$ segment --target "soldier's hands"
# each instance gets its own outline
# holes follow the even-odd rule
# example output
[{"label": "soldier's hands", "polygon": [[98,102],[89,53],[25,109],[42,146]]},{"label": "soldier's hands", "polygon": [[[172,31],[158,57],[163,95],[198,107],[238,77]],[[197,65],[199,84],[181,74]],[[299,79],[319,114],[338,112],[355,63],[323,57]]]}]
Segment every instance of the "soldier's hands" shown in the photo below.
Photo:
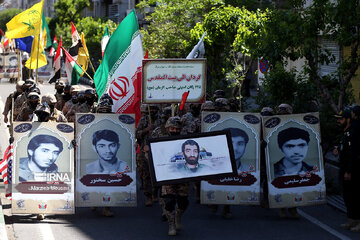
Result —
[{"label": "soldier's hands", "polygon": [[150,150],[149,145],[145,145],[143,148],[144,152],[148,152]]},{"label": "soldier's hands", "polygon": [[344,180],[350,181],[351,179],[351,173],[349,173],[345,172],[344,176]]},{"label": "soldier's hands", "polygon": [[4,123],[7,123],[8,121],[8,117],[6,116],[4,116]]},{"label": "soldier's hands", "polygon": [[14,139],[12,135],[9,139],[9,143],[12,144],[14,141]]}]

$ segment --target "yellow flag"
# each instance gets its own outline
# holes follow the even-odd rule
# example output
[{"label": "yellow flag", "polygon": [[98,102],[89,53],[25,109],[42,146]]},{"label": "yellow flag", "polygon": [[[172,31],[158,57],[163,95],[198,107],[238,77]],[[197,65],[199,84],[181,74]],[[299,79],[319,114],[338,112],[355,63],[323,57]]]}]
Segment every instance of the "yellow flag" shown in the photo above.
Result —
[{"label": "yellow flag", "polygon": [[42,14],[43,4],[44,0],[40,0],[42,1],[34,5],[30,8],[22,12],[11,19],[6,25],[8,30],[5,34],[7,38],[21,38],[33,35],[35,36],[39,34],[42,23]]},{"label": "yellow flag", "polygon": [[[38,34],[34,39],[32,44],[32,48],[30,57],[26,62],[25,66],[29,69],[34,69],[39,68],[46,65],[47,64],[47,60],[45,54],[43,44],[41,40],[39,46],[38,45],[40,36]],[[38,58],[38,63],[37,60],[37,56]],[[38,55],[38,51],[39,49],[39,53]]]},{"label": "yellow flag", "polygon": [[[85,41],[84,33],[81,33],[81,37],[82,47],[79,48],[78,56],[77,61],[82,67],[85,71],[86,71],[88,67],[89,61],[88,57],[89,55],[87,47]],[[82,76],[84,73],[83,71]]]}]

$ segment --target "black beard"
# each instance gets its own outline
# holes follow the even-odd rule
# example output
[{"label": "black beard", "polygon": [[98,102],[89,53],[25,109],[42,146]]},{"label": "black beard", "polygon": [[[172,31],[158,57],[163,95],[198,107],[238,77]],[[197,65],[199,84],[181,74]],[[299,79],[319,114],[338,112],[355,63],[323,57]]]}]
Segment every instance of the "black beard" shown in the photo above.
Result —
[{"label": "black beard", "polygon": [[60,94],[64,93],[63,92],[63,89],[57,89],[57,93]]},{"label": "black beard", "polygon": [[76,104],[77,102],[78,104],[78,99],[72,99],[72,103]]},{"label": "black beard", "polygon": [[197,165],[198,163],[198,158],[195,159],[197,160],[191,160],[187,157],[185,155],[185,160],[187,164],[192,165]]},{"label": "black beard", "polygon": [[79,103],[81,103],[81,104],[86,102],[86,99],[79,99]]}]

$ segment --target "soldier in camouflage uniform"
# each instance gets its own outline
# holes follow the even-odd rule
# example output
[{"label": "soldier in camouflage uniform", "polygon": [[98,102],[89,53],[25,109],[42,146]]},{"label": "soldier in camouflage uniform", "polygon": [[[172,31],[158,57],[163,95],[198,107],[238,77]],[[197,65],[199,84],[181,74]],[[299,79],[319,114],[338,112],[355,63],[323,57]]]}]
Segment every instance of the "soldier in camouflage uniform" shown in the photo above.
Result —
[{"label": "soldier in camouflage uniform", "polygon": [[71,95],[70,91],[71,89],[71,85],[65,85],[64,87],[63,94],[59,95],[59,98],[57,98],[57,102],[55,106],[55,108],[61,111],[62,111],[62,110],[64,106],[67,101],[71,100]]},{"label": "soldier in camouflage uniform", "polygon": [[47,94],[42,97],[42,101],[40,101],[44,104],[45,103],[49,106],[50,112],[49,121],[54,122],[67,122],[67,120],[66,118],[61,111],[55,108],[56,101],[56,97],[52,94]]},{"label": "soldier in camouflage uniform", "polygon": [[[142,180],[144,193],[146,199],[145,206],[151,206],[153,201],[152,197],[152,193],[153,193],[149,170],[148,160],[147,156],[149,149],[148,143],[148,139],[151,135],[152,131],[158,126],[160,126],[160,120],[158,114],[159,109],[157,105],[151,104],[150,107],[150,115],[145,115],[140,118],[136,131],[136,136],[137,142],[140,147],[140,152],[137,157],[139,169],[140,176]],[[151,118],[151,123],[150,121]]]},{"label": "soldier in camouflage uniform", "polygon": [[[78,103],[77,93],[80,91],[80,87],[76,85],[73,86],[72,85],[70,89],[71,99],[66,102],[65,103],[62,109],[63,114],[66,116],[71,107],[75,104]],[[70,120],[67,117],[68,121]]]},{"label": "soldier in camouflage uniform", "polygon": [[229,112],[230,110],[230,105],[228,99],[224,98],[217,98],[214,103],[215,107],[215,111],[225,112]]},{"label": "soldier in camouflage uniform", "polygon": [[181,117],[182,127],[183,125],[181,134],[188,134],[201,132],[201,122],[199,116],[200,118],[200,109],[201,105],[199,104],[197,104],[191,103],[189,107],[189,111],[186,113]]},{"label": "soldier in camouflage uniform", "polygon": [[62,100],[64,93],[63,94],[65,85],[64,81],[60,80],[58,80],[57,82],[56,80],[55,86],[56,94],[55,92],[56,101],[58,102]]},{"label": "soldier in camouflage uniform", "polygon": [[[188,198],[189,192],[189,183],[182,183],[180,184],[163,185],[161,189],[161,196],[164,201],[165,209],[166,216],[169,224],[169,228],[168,235],[172,236],[176,235],[177,231],[182,229],[181,219],[182,215],[188,207],[189,202]],[[151,137],[173,136],[180,135],[182,126],[180,118],[177,116],[168,118],[165,127],[167,132],[168,133],[164,134],[157,130],[157,135],[154,133]]]},{"label": "soldier in camouflage uniform", "polygon": [[18,115],[19,114],[23,104],[27,101],[27,97],[29,92],[29,89],[36,84],[34,80],[28,78],[22,86],[22,90],[23,90],[22,94],[21,94],[15,99],[14,104],[14,108],[13,119],[16,120]]},{"label": "soldier in camouflage uniform", "polygon": [[98,100],[96,96],[96,91],[94,89],[90,88],[85,90],[85,96],[86,102],[90,110],[90,112],[95,113],[97,108],[97,100]]},{"label": "soldier in camouflage uniform", "polygon": [[18,116],[17,115],[16,121],[31,121],[33,120],[34,112],[35,111],[38,104],[40,104],[40,96],[38,93],[34,92],[30,92],[27,97],[27,100],[23,105]]},{"label": "soldier in camouflage uniform", "polygon": [[[8,96],[4,105],[4,109],[3,113],[4,117],[4,122],[7,123],[8,121],[8,115],[10,111],[13,111],[15,112],[15,108],[14,110],[12,110],[12,104],[13,100],[15,103],[16,98],[22,94],[23,92],[22,87],[25,82],[21,80],[17,82],[16,87],[16,91],[15,91]],[[18,115],[18,112],[17,113]]]},{"label": "soldier in camouflage uniform", "polygon": [[[83,90],[81,91],[79,91],[77,95],[78,103],[75,104],[71,106],[70,110],[67,112],[66,117],[70,123],[75,121],[75,114],[78,113],[89,113],[90,111],[90,109],[86,101],[85,96],[85,91]],[[73,96],[74,98],[74,95]]]}]

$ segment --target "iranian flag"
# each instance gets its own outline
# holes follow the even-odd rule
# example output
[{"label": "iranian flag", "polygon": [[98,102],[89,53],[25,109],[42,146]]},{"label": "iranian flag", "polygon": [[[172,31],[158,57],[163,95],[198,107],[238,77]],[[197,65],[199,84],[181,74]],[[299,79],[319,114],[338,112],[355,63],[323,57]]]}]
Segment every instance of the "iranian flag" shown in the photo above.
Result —
[{"label": "iranian flag", "polygon": [[62,42],[62,38],[61,38],[59,43],[57,49],[54,59],[53,66],[54,71],[53,76],[49,79],[48,83],[50,83],[50,84],[57,81],[57,80],[61,78],[61,58],[62,52],[61,54]]},{"label": "iranian flag", "polygon": [[113,99],[114,104],[112,111],[118,113],[135,113],[138,107],[137,100],[137,96],[141,90],[139,87],[141,83],[141,74],[143,54],[142,44],[135,11],[133,10],[120,24],[110,38],[104,54],[102,62],[94,76],[94,80],[97,92],[99,97],[106,93]]},{"label": "iranian flag", "polygon": [[65,54],[65,69],[67,74],[68,82],[72,85],[76,85],[78,82],[81,75],[84,71],[66,50],[62,47],[62,49]]},{"label": "iranian flag", "polygon": [[105,49],[107,45],[110,38],[110,36],[108,32],[108,27],[106,27],[105,30],[104,34],[101,40],[101,44],[102,56],[103,57]]}]

